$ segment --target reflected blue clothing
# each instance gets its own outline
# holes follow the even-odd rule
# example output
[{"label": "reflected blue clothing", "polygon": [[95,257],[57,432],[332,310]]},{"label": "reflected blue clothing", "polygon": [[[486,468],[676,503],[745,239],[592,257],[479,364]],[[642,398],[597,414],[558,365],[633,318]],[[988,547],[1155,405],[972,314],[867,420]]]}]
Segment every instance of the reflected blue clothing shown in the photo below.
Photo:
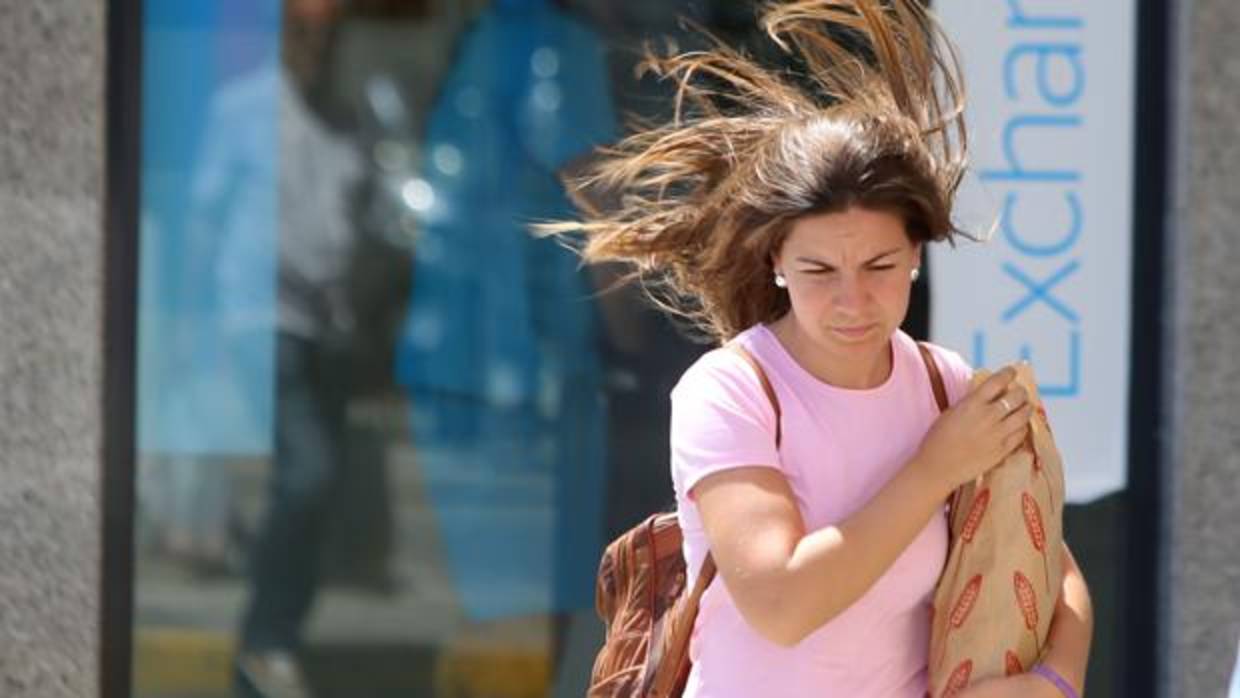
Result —
[{"label": "reflected blue clothing", "polygon": [[449,563],[467,613],[479,618],[586,607],[592,603],[593,577],[601,544],[605,417],[593,291],[577,257],[554,241],[532,237],[528,223],[567,216],[571,209],[557,173],[571,160],[614,138],[615,124],[602,48],[594,33],[539,0],[505,0],[483,15],[465,37],[429,118],[421,179],[410,184],[407,200],[419,214],[411,303],[397,358],[399,378],[410,391],[415,439],[445,541]]},{"label": "reflected blue clothing", "polygon": [[[150,3],[145,39],[153,47],[144,66],[143,127],[143,208],[139,388],[140,449],[188,455],[265,455],[271,452],[277,257],[281,93],[273,58],[279,54],[280,20],[249,25],[256,45],[268,53],[267,66],[230,76],[216,74],[212,58],[226,51],[221,7],[160,0]],[[238,279],[220,274],[224,251],[232,249],[247,263]],[[241,330],[260,328],[241,341],[233,341]]]}]

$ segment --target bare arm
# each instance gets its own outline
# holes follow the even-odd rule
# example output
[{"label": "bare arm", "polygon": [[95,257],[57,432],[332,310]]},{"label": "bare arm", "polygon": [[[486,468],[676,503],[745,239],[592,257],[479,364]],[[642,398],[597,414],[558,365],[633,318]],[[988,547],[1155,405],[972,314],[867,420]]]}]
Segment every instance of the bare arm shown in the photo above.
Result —
[{"label": "bare arm", "polygon": [[741,612],[753,628],[772,641],[788,647],[795,644],[860,598],[882,575],[941,507],[948,491],[924,477],[922,468],[905,467],[867,506],[839,525],[808,533],[787,482],[781,473],[769,468],[745,468],[726,471],[707,478],[694,489],[718,568]]},{"label": "bare arm", "polygon": [[1065,542],[1063,549],[1064,578],[1049,632],[1048,647],[1043,662],[1058,673],[1083,696],[1093,627],[1093,611],[1091,597],[1083,575]]},{"label": "bare arm", "polygon": [[[1093,623],[1092,605],[1083,575],[1065,543],[1063,549],[1064,573],[1061,591],[1052,620],[1046,651],[1041,663],[1052,669],[1067,681],[1079,695],[1083,697]],[[1065,698],[1060,690],[1044,677],[1028,672],[1008,677],[996,677],[982,681],[960,694],[960,698]]]},{"label": "bare arm", "polygon": [[[1030,411],[1023,389],[1010,385],[1013,373],[1002,370],[937,420],[915,457],[859,511],[839,524],[808,532],[786,479],[776,470],[763,467],[732,469],[706,477],[693,489],[717,566],[742,615],[754,629],[779,645],[792,646],[853,604],[878,580],[940,509],[951,490],[993,466],[1020,444],[1026,432]],[[1011,411],[999,404],[1004,396]]]}]

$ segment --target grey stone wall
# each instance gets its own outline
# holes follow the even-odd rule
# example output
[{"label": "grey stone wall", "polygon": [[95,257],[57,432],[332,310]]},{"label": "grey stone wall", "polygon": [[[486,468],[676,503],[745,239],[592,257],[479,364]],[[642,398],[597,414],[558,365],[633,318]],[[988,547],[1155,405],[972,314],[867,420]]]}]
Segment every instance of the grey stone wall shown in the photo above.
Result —
[{"label": "grey stone wall", "polygon": [[1178,45],[1173,51],[1180,62],[1173,73],[1178,103],[1174,198],[1169,220],[1173,299],[1170,329],[1173,369],[1168,387],[1174,410],[1172,447],[1166,465],[1164,500],[1168,505],[1169,540],[1165,548],[1170,652],[1162,696],[1221,696],[1235,661],[1240,629],[1240,302],[1240,46],[1240,4],[1232,0],[1194,0],[1177,3]]},{"label": "grey stone wall", "polygon": [[100,526],[98,497],[102,344],[101,321],[104,19],[103,2],[75,0],[0,0],[0,695],[12,698],[96,695]]}]

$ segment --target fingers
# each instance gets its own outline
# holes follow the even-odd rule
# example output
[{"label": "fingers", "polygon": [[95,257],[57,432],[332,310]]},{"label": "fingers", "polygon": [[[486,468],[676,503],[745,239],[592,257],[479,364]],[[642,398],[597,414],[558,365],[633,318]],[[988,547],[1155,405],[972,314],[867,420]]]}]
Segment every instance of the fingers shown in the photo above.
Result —
[{"label": "fingers", "polygon": [[1025,387],[1016,381],[1017,372],[1014,367],[1008,366],[1001,369],[977,386],[964,402],[971,403],[967,406],[976,412],[979,408],[988,416],[991,423],[997,423],[1029,402],[1029,394]]},{"label": "fingers", "polygon": [[1005,453],[1009,453],[1023,442],[1028,434],[1029,423],[1034,412],[1033,405],[1027,403],[1020,408],[1007,415],[1002,421],[999,426],[1002,436]]},{"label": "fingers", "polygon": [[988,378],[971,393],[967,398],[986,405],[994,401],[1006,392],[1017,376],[1015,369],[1009,366],[998,371]]},{"label": "fingers", "polygon": [[1007,390],[998,397],[991,403],[997,420],[1001,420],[1028,404],[1029,400],[1028,392],[1021,384],[1013,383],[1008,386]]}]

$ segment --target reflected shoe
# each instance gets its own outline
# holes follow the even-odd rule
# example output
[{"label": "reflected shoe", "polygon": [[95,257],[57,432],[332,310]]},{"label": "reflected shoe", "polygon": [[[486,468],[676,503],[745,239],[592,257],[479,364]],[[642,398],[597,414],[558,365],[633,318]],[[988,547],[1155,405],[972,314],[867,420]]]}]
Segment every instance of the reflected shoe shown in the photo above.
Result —
[{"label": "reflected shoe", "polygon": [[237,670],[245,691],[243,695],[259,698],[313,698],[297,660],[291,652],[278,650],[244,653],[237,658]]}]

